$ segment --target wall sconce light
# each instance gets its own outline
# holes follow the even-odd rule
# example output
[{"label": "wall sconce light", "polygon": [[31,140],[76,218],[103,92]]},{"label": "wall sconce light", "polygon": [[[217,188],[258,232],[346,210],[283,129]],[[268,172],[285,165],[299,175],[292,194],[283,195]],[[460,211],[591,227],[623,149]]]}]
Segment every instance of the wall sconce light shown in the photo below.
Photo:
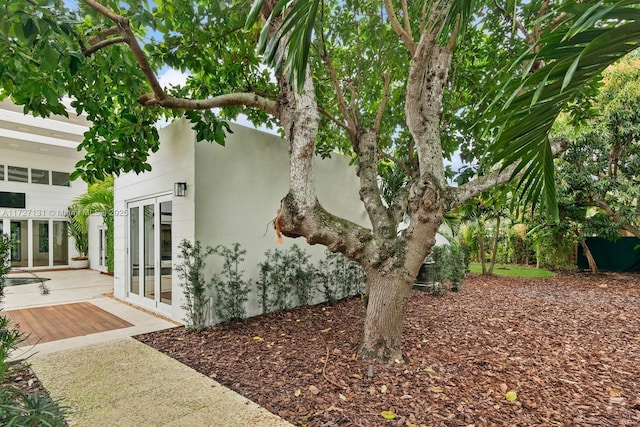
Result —
[{"label": "wall sconce light", "polygon": [[177,182],[175,183],[174,184],[174,196],[179,197],[184,197],[186,196],[186,192],[187,186],[186,182]]}]

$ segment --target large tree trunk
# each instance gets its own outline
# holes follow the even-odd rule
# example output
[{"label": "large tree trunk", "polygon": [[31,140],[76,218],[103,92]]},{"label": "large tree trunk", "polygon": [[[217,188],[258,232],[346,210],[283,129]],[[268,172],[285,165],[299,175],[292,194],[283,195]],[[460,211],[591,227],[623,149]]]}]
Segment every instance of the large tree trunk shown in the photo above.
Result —
[{"label": "large tree trunk", "polygon": [[364,336],[359,351],[360,358],[387,361],[391,360],[402,361],[401,341],[403,324],[413,283],[397,271],[386,274],[377,269],[367,271],[367,286],[369,290],[369,295],[364,328]]},{"label": "large tree trunk", "polygon": [[587,259],[589,267],[592,273],[598,273],[599,271],[597,265],[589,248],[584,239],[579,239],[579,242],[583,250],[584,254]]}]

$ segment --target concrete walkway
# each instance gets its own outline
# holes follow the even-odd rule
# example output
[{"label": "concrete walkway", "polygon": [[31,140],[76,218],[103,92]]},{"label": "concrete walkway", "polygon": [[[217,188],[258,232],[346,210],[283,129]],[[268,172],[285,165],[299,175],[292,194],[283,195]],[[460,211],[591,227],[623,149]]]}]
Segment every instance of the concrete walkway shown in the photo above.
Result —
[{"label": "concrete walkway", "polygon": [[112,278],[89,270],[76,271],[38,272],[38,276],[50,278],[46,283],[51,292],[47,295],[41,295],[38,286],[33,284],[8,287],[5,292],[3,310],[67,303],[75,301],[87,301],[131,323],[131,327],[39,344],[19,349],[13,357],[19,358],[29,356],[34,372],[54,398],[59,398],[72,409],[69,420],[71,426],[176,426],[283,427],[292,425],[245,398],[165,355],[131,338],[135,335],[176,326],[175,324],[136,309],[102,294],[112,291]]}]

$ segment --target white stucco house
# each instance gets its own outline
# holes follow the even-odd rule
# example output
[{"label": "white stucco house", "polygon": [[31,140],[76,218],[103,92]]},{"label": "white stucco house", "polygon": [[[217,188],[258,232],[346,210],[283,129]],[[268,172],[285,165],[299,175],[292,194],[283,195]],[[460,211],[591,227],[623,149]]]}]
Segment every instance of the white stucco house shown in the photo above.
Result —
[{"label": "white stucco house", "polygon": [[[315,258],[324,257],[324,247],[307,245],[303,239],[285,239],[283,245],[278,245],[272,224],[279,207],[280,200],[288,191],[288,155],[286,143],[278,136],[234,124],[224,147],[214,143],[198,142],[188,122],[180,120],[160,130],[160,149],[150,157],[151,172],[123,174],[115,180],[114,292],[117,297],[180,321],[184,320],[182,293],[175,268],[178,262],[179,244],[184,239],[214,247],[218,245],[230,246],[237,241],[246,251],[244,268],[246,278],[256,280],[259,272],[258,264],[264,261],[265,250],[280,248],[285,249],[295,243],[306,250]],[[360,224],[369,224],[359,199],[357,178],[353,167],[347,167],[349,159],[335,154],[331,159],[317,160],[317,183],[320,202],[329,210]],[[208,259],[207,277],[221,269],[222,259],[213,256]],[[257,298],[254,294],[249,300],[247,311],[249,315],[259,314]]]},{"label": "white stucco house", "polygon": [[[11,253],[11,268],[30,270],[68,268],[72,257],[77,255],[73,240],[68,234],[66,212],[73,199],[86,191],[87,186],[82,180],[70,181],[69,176],[74,169],[75,163],[85,155],[76,149],[89,125],[83,117],[78,117],[69,109],[70,117],[37,118],[23,113],[22,108],[6,99],[0,102],[0,232],[11,234],[15,243]],[[104,269],[104,259],[100,257],[100,234],[103,227],[99,218],[92,218],[93,226],[90,235],[93,244],[90,256],[93,269]]]}]

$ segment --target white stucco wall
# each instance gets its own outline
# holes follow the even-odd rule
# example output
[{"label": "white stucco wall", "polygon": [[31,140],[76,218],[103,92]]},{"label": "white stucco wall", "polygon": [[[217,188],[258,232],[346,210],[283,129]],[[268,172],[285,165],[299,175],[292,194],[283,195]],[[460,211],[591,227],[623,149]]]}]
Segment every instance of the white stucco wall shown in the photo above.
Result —
[{"label": "white stucco wall", "polygon": [[[178,121],[160,130],[161,145],[159,151],[150,156],[149,160],[153,170],[142,174],[128,173],[115,178],[114,217],[114,293],[116,297],[126,299],[126,282],[128,263],[126,250],[127,246],[128,215],[127,208],[128,203],[147,198],[172,194],[174,182],[187,182],[187,197],[173,197],[172,240],[174,263],[178,251],[177,246],[182,239],[194,240],[195,232],[195,186],[194,147],[195,135],[186,121]],[[180,307],[181,303],[177,297],[177,280],[175,270],[172,275],[174,286],[172,313],[165,313],[178,321],[183,319]]]},{"label": "white stucco wall", "polygon": [[[31,220],[29,229],[33,220],[46,220],[50,219],[64,221],[66,220],[65,214],[73,199],[86,191],[87,184],[80,180],[72,181],[69,187],[29,183],[9,181],[7,175],[7,166],[13,166],[27,168],[71,173],[74,169],[75,163],[83,156],[74,149],[62,150],[56,150],[57,155],[36,153],[27,151],[0,149],[0,163],[5,169],[5,179],[0,181],[0,191],[25,193],[25,209],[14,209],[0,207],[0,220],[7,219]],[[68,243],[69,259],[77,254],[74,244],[73,239],[69,237]]]},{"label": "white stucco wall", "polygon": [[[203,243],[211,246],[222,245],[229,247],[237,241],[246,251],[244,268],[246,279],[251,279],[255,283],[259,276],[258,264],[265,261],[264,255],[267,250],[286,249],[295,243],[312,255],[312,261],[315,265],[325,254],[324,246],[309,246],[303,238],[293,239],[285,238],[282,245],[277,244],[273,223],[282,199],[288,192],[288,150],[285,142],[277,136],[238,125],[232,125],[233,134],[228,135],[225,146],[201,142],[196,145],[196,237]],[[369,222],[359,198],[358,183],[354,167],[349,167],[347,158],[335,154],[331,159],[316,159],[317,189],[319,201],[328,211],[357,223],[368,226]],[[207,277],[221,270],[223,260],[217,256],[210,256],[207,268]],[[249,316],[261,313],[256,294],[250,297],[247,307]]]},{"label": "white stucco wall", "polygon": [[[0,180],[0,191],[26,192],[26,209],[33,210],[43,210],[47,213],[65,212],[72,199],[86,191],[87,184],[80,180],[72,181],[70,187],[14,182],[8,181],[6,175],[4,180]],[[63,157],[17,151],[0,150],[0,164],[21,167],[71,173],[75,167],[75,163],[82,157],[76,155],[74,150],[69,150],[70,157]],[[59,215],[52,215],[59,218]]]}]

